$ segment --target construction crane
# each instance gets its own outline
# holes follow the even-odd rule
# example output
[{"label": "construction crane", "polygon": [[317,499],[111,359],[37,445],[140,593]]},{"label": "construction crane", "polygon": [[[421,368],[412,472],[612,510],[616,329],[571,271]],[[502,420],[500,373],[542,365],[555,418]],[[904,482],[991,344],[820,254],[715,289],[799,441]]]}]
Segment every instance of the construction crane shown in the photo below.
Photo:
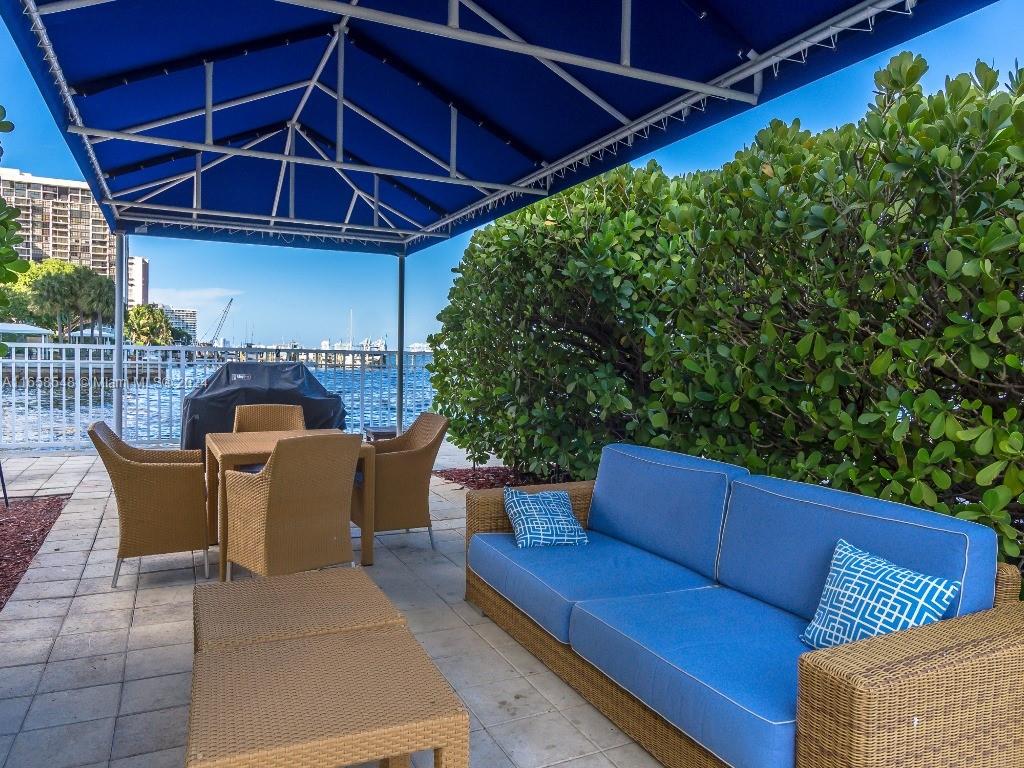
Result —
[{"label": "construction crane", "polygon": [[216,324],[212,331],[205,336],[199,343],[200,346],[211,346],[220,334],[224,326],[229,313],[233,304],[233,297],[231,297],[222,311]]}]

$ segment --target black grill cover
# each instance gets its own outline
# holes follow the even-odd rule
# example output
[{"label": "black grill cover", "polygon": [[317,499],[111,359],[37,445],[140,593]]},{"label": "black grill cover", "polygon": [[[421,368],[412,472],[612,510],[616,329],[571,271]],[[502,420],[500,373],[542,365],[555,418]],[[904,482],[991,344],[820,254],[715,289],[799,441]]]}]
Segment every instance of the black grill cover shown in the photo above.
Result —
[{"label": "black grill cover", "polygon": [[232,432],[235,406],[253,404],[293,404],[302,406],[307,428],[345,428],[346,411],[340,395],[329,392],[303,363],[295,362],[273,363],[246,362],[231,362],[225,364],[202,384],[185,397],[182,408],[181,448],[186,449],[204,449],[207,432]]}]

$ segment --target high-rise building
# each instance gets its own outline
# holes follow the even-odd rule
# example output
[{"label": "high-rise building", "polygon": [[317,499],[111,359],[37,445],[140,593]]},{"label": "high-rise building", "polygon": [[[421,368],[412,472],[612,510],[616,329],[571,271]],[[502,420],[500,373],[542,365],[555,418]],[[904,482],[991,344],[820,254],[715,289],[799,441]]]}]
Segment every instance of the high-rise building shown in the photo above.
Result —
[{"label": "high-rise building", "polygon": [[16,169],[0,168],[0,196],[9,204],[19,209],[20,234],[24,241],[14,247],[21,257],[38,262],[48,258],[53,258],[87,267],[100,274],[113,278],[115,261],[115,239],[89,189],[84,182],[36,177]]},{"label": "high-rise building", "polygon": [[197,331],[197,310],[190,308],[176,308],[165,305],[161,306],[171,326],[187,332],[190,336],[193,344],[198,342]]},{"label": "high-rise building", "polygon": [[149,274],[149,260],[142,257],[132,256],[127,259],[127,304],[129,308],[140,305],[149,304],[149,292],[148,288]]}]

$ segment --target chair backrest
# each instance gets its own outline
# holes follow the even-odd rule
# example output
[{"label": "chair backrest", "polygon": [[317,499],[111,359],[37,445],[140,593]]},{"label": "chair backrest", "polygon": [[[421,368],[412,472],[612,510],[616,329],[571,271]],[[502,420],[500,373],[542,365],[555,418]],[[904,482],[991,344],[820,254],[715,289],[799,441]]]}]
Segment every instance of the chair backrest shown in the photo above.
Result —
[{"label": "chair backrest", "polygon": [[87,431],[104,465],[109,471],[114,466],[120,465],[127,461],[132,460],[132,447],[119,438],[104,421],[97,421],[89,426]]},{"label": "chair backrest", "polygon": [[267,473],[270,485],[266,529],[268,559],[275,573],[294,572],[352,560],[350,529],[352,491],[361,443],[360,436],[340,433],[309,435],[279,441],[263,472]]},{"label": "chair backrest", "polygon": [[258,405],[238,405],[235,410],[233,432],[280,431],[300,430],[305,429],[305,424],[302,406],[297,405],[267,404]]},{"label": "chair backrest", "polygon": [[433,446],[436,452],[442,442],[448,426],[448,419],[442,415],[431,412],[422,412],[414,422],[399,438],[404,443],[401,450],[416,450]]}]

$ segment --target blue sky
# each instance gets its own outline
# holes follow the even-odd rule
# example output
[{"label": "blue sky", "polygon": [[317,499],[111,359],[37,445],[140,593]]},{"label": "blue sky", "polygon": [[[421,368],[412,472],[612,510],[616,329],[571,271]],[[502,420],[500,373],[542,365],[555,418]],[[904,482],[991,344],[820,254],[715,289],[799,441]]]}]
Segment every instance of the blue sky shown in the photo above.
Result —
[{"label": "blue sky", "polygon": [[[223,334],[237,342],[250,338],[267,343],[296,340],[305,345],[318,345],[322,338],[347,338],[349,310],[353,310],[355,338],[386,336],[394,344],[397,269],[394,257],[135,237],[132,242],[132,254],[150,258],[151,299],[200,309],[200,332],[212,325],[230,296],[236,300]],[[1024,27],[1024,0],[1001,0],[987,8],[905,44],[660,151],[653,155],[670,174],[715,167],[729,160],[770,118],[800,119],[805,127],[818,130],[858,119],[872,97],[873,73],[899,50],[908,49],[925,56],[932,67],[925,81],[929,91],[941,87],[945,75],[971,70],[979,57],[1005,73],[1024,52],[1020,32]],[[4,164],[41,176],[81,178],[79,171],[41,99],[5,27],[0,26],[0,98],[17,130],[5,138]],[[410,257],[407,263],[407,341],[418,341],[437,328],[436,315],[445,304],[453,273],[470,236],[464,234]]]}]

